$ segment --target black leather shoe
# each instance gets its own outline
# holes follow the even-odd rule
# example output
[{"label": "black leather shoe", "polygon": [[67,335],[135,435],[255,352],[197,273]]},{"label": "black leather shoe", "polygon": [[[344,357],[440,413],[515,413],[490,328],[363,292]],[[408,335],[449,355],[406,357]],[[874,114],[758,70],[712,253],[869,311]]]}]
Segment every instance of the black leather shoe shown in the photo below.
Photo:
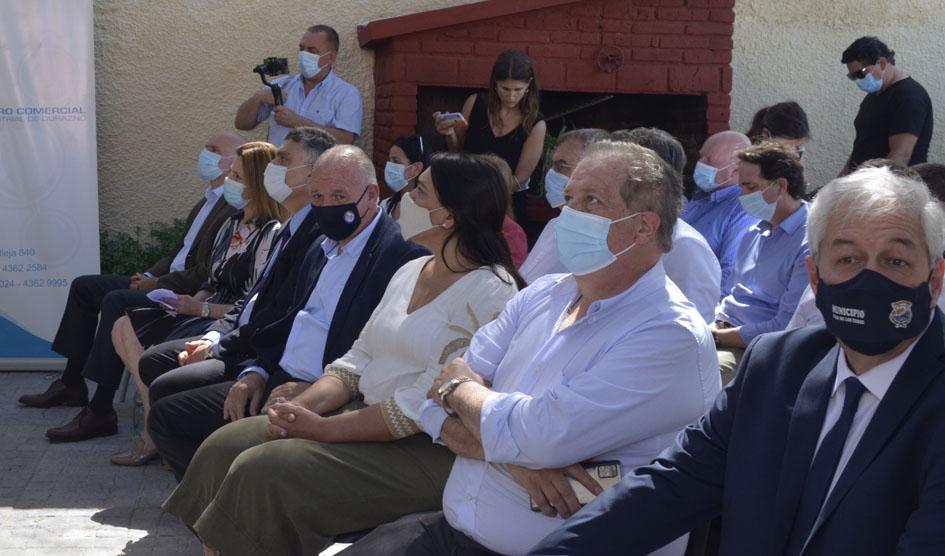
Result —
[{"label": "black leather shoe", "polygon": [[53,442],[72,442],[85,440],[97,437],[114,435],[118,433],[117,416],[114,410],[103,416],[96,415],[86,406],[69,422],[63,426],[46,430],[46,436]]},{"label": "black leather shoe", "polygon": [[88,390],[84,381],[79,385],[69,386],[60,379],[58,379],[51,383],[45,392],[38,394],[28,394],[24,395],[19,398],[19,403],[29,407],[40,408],[46,408],[59,406],[82,407],[88,405]]}]

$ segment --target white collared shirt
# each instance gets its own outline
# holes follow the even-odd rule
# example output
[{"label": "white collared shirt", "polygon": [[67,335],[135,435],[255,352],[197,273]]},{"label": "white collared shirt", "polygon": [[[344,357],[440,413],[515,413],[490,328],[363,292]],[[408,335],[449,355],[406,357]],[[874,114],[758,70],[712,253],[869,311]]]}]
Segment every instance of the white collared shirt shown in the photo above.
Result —
[{"label": "white collared shirt", "polygon": [[[335,310],[352,271],[363,251],[381,216],[379,209],[370,224],[340,249],[338,242],[327,237],[320,243],[327,260],[304,308],[296,313],[282,357],[279,362],[280,367],[293,377],[309,382],[314,382],[322,375],[325,346]],[[246,368],[239,376],[252,372],[258,373],[268,380],[268,374],[260,367],[252,366]]]},{"label": "white collared shirt", "polygon": [[[848,378],[855,377],[861,382],[865,389],[861,397],[829,488],[824,500],[825,503],[855,450],[878,407],[904,363],[915,347],[920,335],[909,347],[896,357],[857,376],[849,367],[842,346],[839,351],[836,376],[818,441],[817,450],[830,430],[838,421],[841,415],[847,387],[843,382]],[[811,465],[816,456],[815,452]]]},{"label": "white collared shirt", "polygon": [[[363,107],[360,93],[356,87],[340,78],[332,69],[326,77],[306,94],[304,90],[304,83],[300,74],[278,78],[272,81],[282,88],[285,106],[304,118],[312,121],[317,125],[335,128],[350,132],[357,136],[361,133]],[[257,114],[257,121],[269,120],[269,142],[278,146],[283,144],[286,136],[292,129],[276,123],[271,105],[262,105]]]},{"label": "white collared shirt", "polygon": [[[558,467],[588,460],[620,460],[623,474],[650,461],[672,443],[677,433],[708,410],[721,388],[716,351],[706,323],[657,264],[628,289],[614,297],[592,303],[584,317],[562,331],[557,328],[580,293],[573,275],[552,275],[541,278],[510,301],[501,315],[476,333],[465,357],[472,369],[494,384],[481,412],[481,435],[486,461],[457,457],[444,492],[443,509],[450,524],[490,549],[505,554],[522,554],[564,521],[531,511],[528,495],[499,464],[512,463],[534,468]],[[421,411],[421,427],[434,438],[438,438],[445,413],[428,399]],[[669,553],[681,554],[686,544],[676,542]]]},{"label": "white collared shirt", "polygon": [[187,257],[199,231],[222,194],[223,190],[222,185],[215,188],[208,187],[204,194],[206,200],[198,212],[193,221],[184,238],[182,247],[173,260],[169,269],[170,272],[179,272],[185,270]]}]

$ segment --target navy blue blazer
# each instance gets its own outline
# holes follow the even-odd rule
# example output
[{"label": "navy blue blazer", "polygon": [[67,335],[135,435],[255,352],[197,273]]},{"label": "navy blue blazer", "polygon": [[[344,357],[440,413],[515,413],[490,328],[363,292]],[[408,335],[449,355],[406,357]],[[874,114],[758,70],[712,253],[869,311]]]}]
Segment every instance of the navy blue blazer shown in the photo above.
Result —
[{"label": "navy blue blazer", "polygon": [[[380,219],[368,240],[345,285],[331,321],[325,347],[322,368],[347,352],[359,334],[382,297],[390,280],[396,271],[408,261],[429,254],[428,250],[418,244],[402,239],[398,224],[381,210]],[[297,312],[304,308],[319,278],[322,269],[327,261],[319,240],[313,243],[305,256],[289,310],[276,321],[257,330],[250,342],[256,358],[245,362],[240,366],[259,365],[271,376],[281,369],[278,364],[282,356]]]},{"label": "navy blue blazer", "polygon": [[304,259],[311,246],[321,241],[320,229],[315,218],[315,212],[311,210],[287,243],[270,270],[266,281],[260,289],[250,317],[247,323],[238,327],[238,319],[244,308],[246,300],[240,300],[224,318],[215,322],[210,328],[223,334],[219,343],[220,358],[230,366],[255,357],[250,341],[257,330],[282,318],[293,305],[295,289],[301,277],[310,278],[304,270]]},{"label": "navy blue blazer", "polygon": [[[649,466],[642,467],[600,496],[536,546],[531,555],[646,554],[721,514],[720,555],[783,555],[815,450],[835,377],[839,348],[824,327],[810,327],[788,332],[759,336],[746,352],[736,379],[719,395],[713,408],[695,425],[682,432],[676,443]],[[884,397],[826,503],[803,555],[945,555],[945,335],[942,312],[937,310],[930,327],[919,340]]]}]

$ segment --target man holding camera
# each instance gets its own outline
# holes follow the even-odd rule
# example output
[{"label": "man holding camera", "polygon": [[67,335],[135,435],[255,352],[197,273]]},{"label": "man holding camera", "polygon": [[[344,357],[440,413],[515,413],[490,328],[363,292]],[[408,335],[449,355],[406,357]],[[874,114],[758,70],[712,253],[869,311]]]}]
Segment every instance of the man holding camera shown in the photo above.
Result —
[{"label": "man holding camera", "polygon": [[295,127],[317,127],[331,134],[339,144],[352,144],[360,133],[362,120],[362,98],[356,87],[338,77],[332,70],[339,50],[339,36],[333,28],[326,25],[316,25],[307,29],[299,43],[298,74],[277,78],[272,82],[281,89],[283,104],[278,104],[270,87],[264,87],[241,104],[236,115],[234,124],[237,129],[249,131],[267,119],[269,123],[268,142],[281,146],[289,132]]},{"label": "man holding camera", "polygon": [[[412,556],[450,553],[467,555],[522,554],[580,508],[576,490],[599,494],[604,483],[618,475],[616,461],[625,473],[657,456],[681,429],[707,411],[721,388],[714,346],[705,320],[665,274],[661,260],[671,244],[681,188],[680,176],[651,150],[634,144],[605,141],[593,144],[575,168],[565,190],[568,201],[556,225],[556,239],[562,262],[571,273],[544,275],[513,298],[498,317],[475,333],[464,359],[453,360],[436,379],[421,412],[421,428],[457,454],[443,497],[443,512],[411,516],[380,527],[344,551],[345,556],[373,555]],[[660,556],[682,556],[686,539],[671,543]],[[579,462],[593,461],[588,473]]]}]

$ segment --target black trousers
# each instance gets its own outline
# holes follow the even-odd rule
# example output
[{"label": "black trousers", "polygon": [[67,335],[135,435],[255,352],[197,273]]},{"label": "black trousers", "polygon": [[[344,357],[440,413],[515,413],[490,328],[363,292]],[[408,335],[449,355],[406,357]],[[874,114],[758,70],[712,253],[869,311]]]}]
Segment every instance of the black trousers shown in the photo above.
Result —
[{"label": "black trousers", "polygon": [[127,289],[131,280],[126,276],[102,275],[87,275],[76,278],[71,284],[64,313],[51,348],[68,359],[67,366],[62,378],[68,384],[80,383],[83,376],[92,380],[107,388],[116,389],[120,383],[123,366],[113,347],[111,333],[115,321],[125,314],[125,308],[154,305],[143,291]]},{"label": "black trousers", "polygon": [[185,349],[185,343],[201,338],[197,337],[169,341],[147,348],[139,360],[139,372],[143,383],[149,387],[149,400],[152,405],[161,399],[177,393],[234,379],[233,373],[228,373],[224,361],[210,359],[180,367],[177,358],[178,354]]},{"label": "black trousers", "polygon": [[372,556],[382,554],[388,556],[499,556],[498,554],[484,547],[463,533],[450,526],[442,512],[406,516],[393,522],[378,527],[346,549],[339,553],[339,556]]},{"label": "black trousers", "polygon": [[[235,380],[228,381],[192,389],[167,396],[156,401],[151,396],[152,404],[148,420],[148,430],[159,452],[171,467],[180,482],[196,451],[204,440],[215,431],[228,423],[223,417],[223,405],[229,391]],[[281,370],[270,376],[262,399],[264,403],[273,389],[284,383],[296,380],[290,375]]]}]

